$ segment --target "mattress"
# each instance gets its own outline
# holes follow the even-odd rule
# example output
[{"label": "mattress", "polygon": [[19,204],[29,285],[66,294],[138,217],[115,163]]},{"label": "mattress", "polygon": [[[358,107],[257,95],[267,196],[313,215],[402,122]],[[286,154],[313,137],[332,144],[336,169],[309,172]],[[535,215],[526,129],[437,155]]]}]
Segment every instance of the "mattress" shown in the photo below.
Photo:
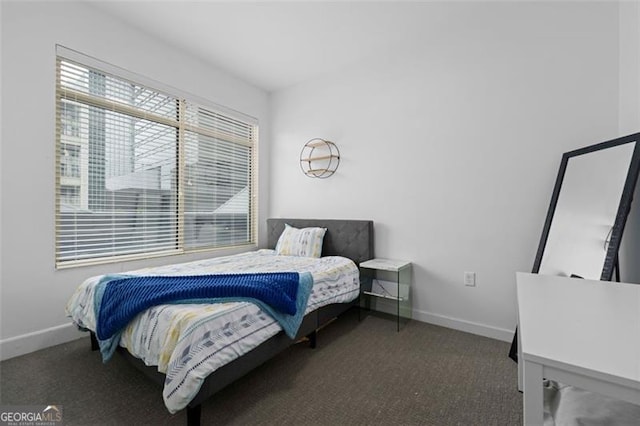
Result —
[{"label": "mattress", "polygon": [[[123,333],[120,342],[131,354],[143,360],[146,365],[157,366],[158,371],[166,375],[163,396],[166,407],[172,414],[185,408],[199,390],[205,378],[215,370],[245,354],[279,332],[281,328],[277,322],[256,305],[246,302],[233,303],[160,305],[148,309],[137,316],[127,327]],[[314,283],[305,313],[311,312],[323,306],[335,303],[347,303],[356,299],[359,293],[359,272],[354,262],[347,258],[335,256],[316,258],[276,255],[274,250],[259,250],[236,255],[143,269],[126,273],[132,275],[192,275],[251,272],[308,272],[312,274]],[[79,286],[67,305],[67,315],[81,328],[95,331],[96,323],[93,302],[93,289],[101,276],[96,276],[88,279]]]}]

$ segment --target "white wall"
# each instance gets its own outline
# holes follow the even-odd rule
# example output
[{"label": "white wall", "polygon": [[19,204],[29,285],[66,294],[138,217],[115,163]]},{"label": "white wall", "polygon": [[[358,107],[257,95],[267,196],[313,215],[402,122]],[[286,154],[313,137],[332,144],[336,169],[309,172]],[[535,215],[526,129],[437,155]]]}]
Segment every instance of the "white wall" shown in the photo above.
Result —
[{"label": "white wall", "polygon": [[[504,339],[511,339],[516,320],[515,272],[531,270],[562,153],[618,136],[618,5],[586,2],[555,3],[543,2],[508,4],[490,1],[471,4],[450,16],[447,29],[436,34],[429,33],[430,8],[448,7],[429,1],[416,6],[425,17],[424,34],[415,34],[395,50],[337,73],[275,93],[272,97],[270,216],[374,219],[377,256],[411,260],[414,265],[413,297],[414,318]],[[329,179],[310,179],[302,174],[297,161],[303,144],[314,136],[336,142],[343,156],[337,173]],[[477,288],[463,286],[463,271],[477,271]]]},{"label": "white wall", "polygon": [[619,6],[619,18],[620,22],[619,39],[619,87],[620,91],[619,106],[619,123],[621,135],[640,132],[640,0],[621,2]]},{"label": "white wall", "polygon": [[[64,306],[77,285],[86,278],[96,274],[130,269],[172,261],[184,261],[208,255],[175,257],[55,271],[54,264],[55,51],[57,43],[233,109],[258,118],[261,126],[260,191],[265,194],[268,187],[268,95],[263,91],[247,84],[111,18],[87,3],[62,2],[2,2],[2,75],[1,240],[1,297],[0,354],[3,359],[77,337],[64,313]],[[260,199],[260,223],[265,223],[268,196]]]}]

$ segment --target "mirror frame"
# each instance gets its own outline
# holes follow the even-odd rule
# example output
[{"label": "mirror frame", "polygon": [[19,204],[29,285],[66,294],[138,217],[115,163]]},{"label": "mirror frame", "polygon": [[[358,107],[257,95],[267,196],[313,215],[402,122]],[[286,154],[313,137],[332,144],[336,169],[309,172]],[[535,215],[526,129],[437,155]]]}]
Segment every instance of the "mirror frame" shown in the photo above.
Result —
[{"label": "mirror frame", "polygon": [[542,260],[549,233],[569,160],[574,157],[626,144],[635,142],[635,145],[620,201],[609,241],[600,279],[602,281],[610,281],[618,261],[618,253],[626,221],[630,211],[634,192],[640,169],[640,132],[564,153],[556,180],[553,192],[535,259],[532,272],[538,273]]}]

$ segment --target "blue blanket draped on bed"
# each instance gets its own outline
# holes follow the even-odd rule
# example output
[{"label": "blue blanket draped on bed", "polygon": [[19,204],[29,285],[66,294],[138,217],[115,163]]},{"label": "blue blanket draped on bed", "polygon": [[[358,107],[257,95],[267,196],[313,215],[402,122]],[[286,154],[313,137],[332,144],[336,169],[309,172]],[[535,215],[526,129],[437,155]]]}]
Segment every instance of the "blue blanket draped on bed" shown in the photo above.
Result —
[{"label": "blue blanket draped on bed", "polygon": [[285,332],[290,338],[294,338],[303,318],[313,283],[313,279],[310,273],[281,272],[277,273],[201,275],[197,276],[135,276],[120,274],[104,275],[96,285],[94,296],[94,303],[96,322],[96,333],[104,363],[110,359],[119,342],[121,333],[130,321],[139,313],[153,306],[164,304],[212,303],[235,302],[250,302],[255,304],[278,321]]}]

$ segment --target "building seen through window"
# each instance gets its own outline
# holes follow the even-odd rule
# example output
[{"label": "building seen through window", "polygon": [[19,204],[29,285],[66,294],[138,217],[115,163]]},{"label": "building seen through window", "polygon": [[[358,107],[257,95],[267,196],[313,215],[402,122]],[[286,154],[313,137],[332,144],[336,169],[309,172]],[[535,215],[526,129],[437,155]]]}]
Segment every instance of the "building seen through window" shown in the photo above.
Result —
[{"label": "building seen through window", "polygon": [[[180,99],[63,59],[58,62],[60,79],[58,83],[58,166],[57,263],[124,255],[221,247],[255,242],[251,224],[255,213],[252,202],[253,149],[255,126]],[[182,130],[178,121],[182,107],[188,130]]]}]

